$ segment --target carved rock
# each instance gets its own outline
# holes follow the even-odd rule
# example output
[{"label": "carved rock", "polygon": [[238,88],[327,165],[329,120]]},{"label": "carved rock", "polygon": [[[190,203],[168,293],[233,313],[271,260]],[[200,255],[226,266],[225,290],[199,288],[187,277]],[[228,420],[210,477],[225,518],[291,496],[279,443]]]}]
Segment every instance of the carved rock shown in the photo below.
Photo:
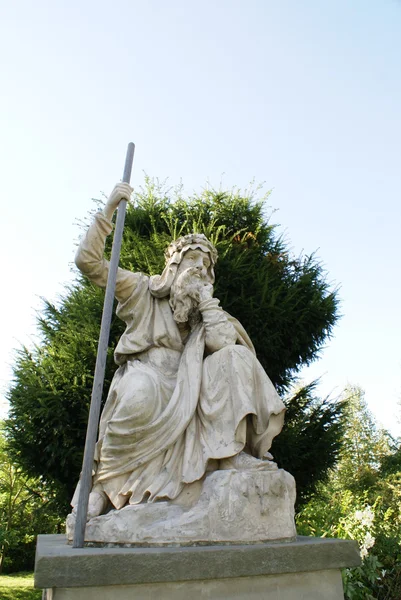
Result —
[{"label": "carved rock", "polygon": [[[270,540],[294,540],[296,535],[294,519],[295,485],[294,478],[286,471],[279,469],[271,471],[250,471],[222,470],[207,474],[203,481],[197,482],[187,489],[174,503],[161,501],[127,506],[119,510],[111,510],[107,514],[91,519],[86,526],[85,542],[103,545],[188,545],[212,543],[255,543]],[[67,520],[67,540],[72,541],[75,521],[75,517],[72,513]]]}]

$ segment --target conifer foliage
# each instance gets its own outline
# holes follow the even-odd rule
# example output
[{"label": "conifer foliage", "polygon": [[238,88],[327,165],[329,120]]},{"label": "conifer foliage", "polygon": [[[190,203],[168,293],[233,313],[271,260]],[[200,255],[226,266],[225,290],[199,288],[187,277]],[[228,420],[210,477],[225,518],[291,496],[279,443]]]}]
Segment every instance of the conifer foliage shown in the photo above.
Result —
[{"label": "conifer foliage", "polygon": [[[164,265],[163,251],[171,240],[190,232],[203,232],[217,247],[219,255],[216,271],[215,295],[227,311],[241,321],[253,341],[260,361],[281,394],[288,392],[299,369],[315,359],[337,320],[337,292],[331,288],[315,255],[294,257],[283,239],[266,216],[266,198],[256,199],[258,190],[249,192],[204,190],[201,194],[184,199],[181,188],[172,191],[147,178],[144,188],[135,194],[133,204],[128,205],[120,264],[124,268],[151,274],[160,273]],[[104,293],[78,275],[76,283],[67,289],[58,305],[45,301],[38,323],[40,337],[36,347],[19,349],[14,368],[14,380],[9,392],[10,414],[7,424],[8,441],[16,460],[28,473],[56,486],[65,501],[70,498],[78,478],[81,465]],[[289,405],[286,428],[274,445],[275,457],[296,477],[301,474],[301,497],[313,488],[315,479],[324,475],[334,462],[339,445],[339,427],[342,411],[341,405],[323,403],[316,400],[302,404],[298,393]],[[114,373],[113,351],[125,325],[115,317],[112,322],[104,396]],[[110,252],[111,239],[107,239],[106,252]],[[314,462],[319,465],[316,472]]]}]

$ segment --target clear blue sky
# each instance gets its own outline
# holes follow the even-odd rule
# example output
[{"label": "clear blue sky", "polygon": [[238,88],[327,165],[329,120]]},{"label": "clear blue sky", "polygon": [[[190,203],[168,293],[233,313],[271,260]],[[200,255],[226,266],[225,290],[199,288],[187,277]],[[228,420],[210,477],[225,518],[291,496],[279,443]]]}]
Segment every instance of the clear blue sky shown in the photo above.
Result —
[{"label": "clear blue sky", "polygon": [[2,72],[0,158],[1,179],[3,284],[1,298],[0,382],[4,390],[10,378],[11,351],[35,332],[33,311],[40,306],[39,296],[55,299],[71,276],[70,268],[79,231],[74,223],[92,208],[91,198],[109,191],[121,176],[126,145],[131,140],[137,144],[133,185],[143,182],[143,171],[175,184],[182,180],[187,191],[198,190],[207,183],[245,187],[253,179],[273,189],[271,204],[278,210],[274,215],[296,254],[317,251],[334,285],[340,286],[342,318],[320,360],[303,374],[306,380],[322,375],[321,391],[339,393],[347,382],[363,386],[371,410],[396,435],[400,433],[401,359],[400,277],[401,125],[401,2],[394,0],[319,0],[206,0],[199,2],[180,0],[49,1],[13,0],[0,10],[0,48],[3,59]]}]

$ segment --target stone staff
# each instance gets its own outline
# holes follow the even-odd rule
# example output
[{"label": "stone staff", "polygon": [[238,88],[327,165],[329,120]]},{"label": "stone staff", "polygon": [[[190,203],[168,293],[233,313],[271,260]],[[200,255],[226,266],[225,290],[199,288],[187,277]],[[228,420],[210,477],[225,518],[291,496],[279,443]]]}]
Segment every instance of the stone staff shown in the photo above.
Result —
[{"label": "stone staff", "polygon": [[[126,200],[121,200],[118,209],[106,290],[100,332],[92,392],[85,446],[75,529],[73,544],[73,548],[82,548],[84,544],[85,531],[89,497],[92,481],[92,471],[99,419],[107,353],[115,290],[117,272],[120,254],[126,209]],[[130,183],[135,146],[133,142],[129,142],[127,150],[122,183]]]}]

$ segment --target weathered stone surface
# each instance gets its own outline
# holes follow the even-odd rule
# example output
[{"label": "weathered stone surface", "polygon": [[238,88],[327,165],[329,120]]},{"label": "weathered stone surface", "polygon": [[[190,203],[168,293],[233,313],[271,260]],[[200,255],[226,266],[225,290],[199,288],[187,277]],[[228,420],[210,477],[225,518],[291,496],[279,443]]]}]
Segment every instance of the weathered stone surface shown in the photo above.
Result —
[{"label": "weathered stone surface", "polygon": [[40,535],[38,539],[35,569],[35,586],[41,588],[54,588],[126,585],[152,583],[173,582],[228,578],[251,577],[285,573],[298,573],[336,569],[357,566],[361,563],[357,542],[347,540],[298,537],[295,542],[240,545],[152,548],[125,548],[121,547],[103,548],[73,548],[67,545],[65,535]]},{"label": "weathered stone surface", "polygon": [[[147,503],[129,506],[119,510],[112,510],[108,514],[96,517],[89,521],[86,527],[85,541],[96,543],[145,544],[153,545],[215,543],[252,543],[277,539],[294,540],[296,535],[294,519],[295,484],[293,477],[283,469],[274,469],[270,471],[238,471],[232,470],[216,471],[206,476],[202,486],[199,482],[200,498],[191,507],[185,506],[185,498],[181,498],[182,505],[165,502]],[[72,514],[67,521],[67,533],[69,541],[73,539],[74,520]],[[194,488],[189,498],[196,492]]]},{"label": "weathered stone surface", "polygon": [[206,598],[210,600],[258,600],[262,598],[266,600],[344,600],[341,575],[339,570],[329,570],[307,573],[285,574],[254,577],[246,577],[227,579],[164,583],[160,584],[143,584],[132,586],[117,586],[70,588],[58,588],[52,591],[46,600],[133,600],[152,600],[156,598],[166,600],[188,600],[188,598]]}]

